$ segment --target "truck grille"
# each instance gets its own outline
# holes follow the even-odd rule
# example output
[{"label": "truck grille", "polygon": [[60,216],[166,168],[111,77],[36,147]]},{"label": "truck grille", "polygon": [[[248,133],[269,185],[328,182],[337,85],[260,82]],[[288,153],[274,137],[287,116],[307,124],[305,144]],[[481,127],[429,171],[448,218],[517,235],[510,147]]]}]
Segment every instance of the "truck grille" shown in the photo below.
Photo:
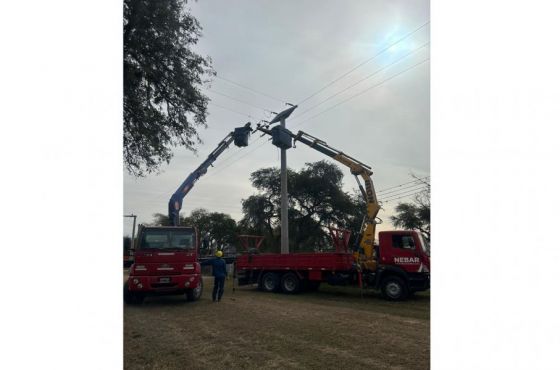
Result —
[{"label": "truck grille", "polygon": [[173,288],[177,287],[177,284],[172,282],[168,283],[153,283],[151,284],[152,288]]}]

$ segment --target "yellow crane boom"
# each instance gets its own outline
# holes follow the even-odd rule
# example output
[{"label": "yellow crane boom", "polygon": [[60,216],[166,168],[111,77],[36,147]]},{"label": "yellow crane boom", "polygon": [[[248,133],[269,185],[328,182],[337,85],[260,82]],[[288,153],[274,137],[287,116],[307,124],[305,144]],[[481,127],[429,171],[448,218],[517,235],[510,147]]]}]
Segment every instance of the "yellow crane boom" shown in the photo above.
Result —
[{"label": "yellow crane boom", "polygon": [[[277,126],[272,130],[265,129],[260,126],[256,128],[272,136],[274,141],[274,135],[288,135],[292,137],[295,142],[299,141],[316,150],[332,158],[338,162],[348,167],[356,179],[361,192],[366,202],[367,209],[361,227],[359,235],[359,250],[354,253],[356,261],[361,268],[367,270],[375,270],[377,264],[374,246],[374,241],[376,225],[376,218],[380,208],[375,191],[374,185],[371,177],[373,173],[371,167],[348,155],[341,151],[330,146],[325,142],[317,138],[302,131],[294,134],[287,129]],[[363,179],[364,185],[360,182],[359,176]]]}]

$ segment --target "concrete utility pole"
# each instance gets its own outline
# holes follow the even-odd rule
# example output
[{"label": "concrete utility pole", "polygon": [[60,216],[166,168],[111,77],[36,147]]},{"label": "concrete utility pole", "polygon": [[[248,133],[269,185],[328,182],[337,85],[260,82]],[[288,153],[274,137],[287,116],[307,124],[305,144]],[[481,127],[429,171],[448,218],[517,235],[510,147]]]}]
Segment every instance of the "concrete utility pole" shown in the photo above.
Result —
[{"label": "concrete utility pole", "polygon": [[[289,254],[289,237],[288,214],[288,195],[287,172],[287,160],[286,149],[281,149],[281,254]],[[281,127],[285,128],[285,118],[281,120]]]},{"label": "concrete utility pole", "polygon": [[133,248],[135,247],[134,243],[135,239],[135,235],[136,221],[137,215],[131,214],[129,215],[125,215],[122,217],[132,217],[133,219],[133,227],[132,231],[131,246]]},{"label": "concrete utility pole", "polygon": [[[288,194],[287,171],[287,159],[286,150],[291,147],[291,138],[288,134],[289,141],[276,145],[281,148],[281,254],[285,254],[289,253],[289,237],[288,214]],[[285,121],[297,107],[292,105],[291,107],[277,114],[270,122],[270,124],[280,122],[280,126],[283,128],[287,127]],[[273,143],[275,141],[273,136]]]}]

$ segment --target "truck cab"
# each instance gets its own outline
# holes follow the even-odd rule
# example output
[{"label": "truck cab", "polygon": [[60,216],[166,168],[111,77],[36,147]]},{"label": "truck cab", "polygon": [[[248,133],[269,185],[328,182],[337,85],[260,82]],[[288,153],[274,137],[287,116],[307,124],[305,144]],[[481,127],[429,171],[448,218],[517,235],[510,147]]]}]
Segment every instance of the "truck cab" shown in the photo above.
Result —
[{"label": "truck cab", "polygon": [[385,297],[392,300],[397,300],[414,292],[429,289],[430,283],[430,245],[428,240],[418,231],[403,230],[401,231],[387,231],[379,232],[379,244],[377,247],[377,256],[378,266],[375,275],[375,285],[380,288]]},{"label": "truck cab", "polygon": [[130,268],[128,279],[124,286],[124,298],[126,304],[141,304],[146,296],[151,295],[185,294],[187,301],[195,301],[199,299],[202,293],[203,284],[201,276],[201,268],[198,259],[199,240],[196,228],[192,227],[160,227],[140,225],[134,253],[134,262]]}]

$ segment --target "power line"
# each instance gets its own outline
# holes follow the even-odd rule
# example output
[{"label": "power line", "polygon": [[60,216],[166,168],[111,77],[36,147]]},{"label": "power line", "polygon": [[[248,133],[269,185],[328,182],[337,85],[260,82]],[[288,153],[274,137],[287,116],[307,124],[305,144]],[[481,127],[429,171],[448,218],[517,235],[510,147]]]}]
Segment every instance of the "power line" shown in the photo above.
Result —
[{"label": "power line", "polygon": [[256,93],[269,98],[275,100],[284,104],[286,103],[286,101],[270,95],[247,86],[243,85],[239,83],[223,77],[216,75],[215,77],[218,79],[222,80],[234,85],[245,89],[254,93]]},{"label": "power line", "polygon": [[324,90],[349,74],[355,70],[373,60],[386,51],[398,43],[412,35],[425,26],[431,22],[429,20],[422,25],[410,32],[405,35],[399,39],[383,49],[372,57],[362,62],[347,72],[338,77],[327,84],[312,94],[308,96],[298,103],[299,106],[304,102],[315,96]]},{"label": "power line", "polygon": [[395,197],[413,192],[420,191],[420,192],[428,190],[424,188],[414,188],[416,189],[411,189],[402,191],[394,194],[386,195],[382,196],[382,198],[387,199]]},{"label": "power line", "polygon": [[[429,60],[428,58],[412,66],[403,70],[398,73],[393,75],[377,84],[370,87],[364,90],[359,93],[352,96],[328,108],[309,118],[299,122],[294,128],[301,126],[305,122],[311,120],[324,113],[364,93],[383,84],[384,83],[396,77],[417,66]],[[214,175],[219,172],[230,166],[222,167],[224,164],[240,152],[236,152],[225,160],[220,167],[219,170],[215,171],[212,175]],[[251,150],[247,152],[243,155],[237,158],[238,160],[246,156],[266,144],[266,140],[265,142]]]},{"label": "power line", "polygon": [[[349,101],[358,96],[363,94],[368,91],[375,88],[392,79],[425,62],[429,60],[429,58],[427,58],[422,61],[411,66],[393,75],[377,84],[373,85],[357,94],[354,95],[322,111],[315,115],[296,124],[293,128],[299,127],[305,122],[309,121],[326,112],[340,105]],[[251,150],[247,152],[243,155],[241,157],[237,158],[238,160],[253,152],[264,145],[266,141],[265,142]],[[233,157],[237,155],[237,153],[235,153],[226,159],[226,161],[222,162],[222,165]],[[218,171],[214,172],[214,174],[220,171],[230,166],[223,167]]]},{"label": "power line", "polygon": [[359,96],[383,84],[418,66],[431,59],[427,58],[420,62],[413,65],[407,68],[372,86],[354,95],[353,95],[346,99],[341,101],[338,103],[328,108],[309,118],[305,119],[293,127],[298,127],[304,124],[303,123],[314,119],[320,115]]},{"label": "power line", "polygon": [[431,42],[428,42],[406,54],[400,58],[381,68],[369,75],[350,85],[334,94],[330,96],[318,103],[305,110],[301,113],[297,115],[294,119],[296,119],[302,116],[306,113],[310,111],[344,92],[355,86],[385,70],[390,67],[404,59],[410,55],[427,46]]},{"label": "power line", "polygon": [[404,194],[399,194],[400,196],[395,197],[391,197],[387,199],[383,199],[382,202],[388,202],[392,201],[406,197],[412,196],[418,194],[425,192],[425,190],[421,190],[421,191],[414,190],[414,191]]},{"label": "power line", "polygon": [[241,115],[245,117],[250,117],[248,118],[256,119],[256,118],[248,114],[242,113],[238,111],[220,105],[212,102],[208,102],[208,104],[218,107],[222,109],[227,110],[234,113]]},{"label": "power line", "polygon": [[216,94],[230,99],[246,105],[250,106],[254,108],[260,109],[268,113],[272,113],[272,111],[267,109],[253,104],[243,100],[233,97],[229,95],[215,90],[210,89],[207,91],[209,91]]},{"label": "power line", "polygon": [[[382,195],[385,196],[392,196],[387,194],[391,194],[399,192],[404,190],[413,188],[418,187],[424,187],[424,184],[415,184],[413,185],[412,185],[398,189],[395,189],[388,192],[383,193]],[[414,190],[420,190],[418,189],[420,188],[416,189]]]},{"label": "power line", "polygon": [[398,200],[402,198],[404,198],[416,195],[421,193],[423,192],[417,192],[419,193],[415,193],[407,195],[406,195],[392,199],[387,200],[380,202],[383,203],[387,203],[392,202]]},{"label": "power line", "polygon": [[377,192],[378,194],[397,187],[401,187],[401,186],[417,182],[421,180],[427,179],[431,176],[425,176],[425,177],[408,182],[397,185],[387,188],[384,189]]}]

